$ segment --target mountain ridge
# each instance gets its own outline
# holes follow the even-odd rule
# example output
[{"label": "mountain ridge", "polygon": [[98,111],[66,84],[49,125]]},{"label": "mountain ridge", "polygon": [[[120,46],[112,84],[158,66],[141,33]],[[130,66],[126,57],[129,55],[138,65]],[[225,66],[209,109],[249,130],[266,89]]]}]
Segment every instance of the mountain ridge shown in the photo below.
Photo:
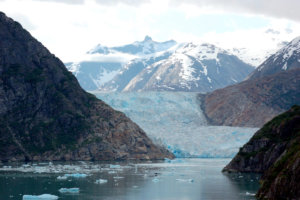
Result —
[{"label": "mountain ridge", "polygon": [[82,89],[75,78],[65,67],[63,63],[34,38],[18,23],[7,17],[4,13],[0,12],[0,99],[0,161],[46,160],[116,160],[139,159],[161,159],[174,156],[163,148],[155,146],[147,136],[145,132],[122,113],[114,110],[102,101]]}]

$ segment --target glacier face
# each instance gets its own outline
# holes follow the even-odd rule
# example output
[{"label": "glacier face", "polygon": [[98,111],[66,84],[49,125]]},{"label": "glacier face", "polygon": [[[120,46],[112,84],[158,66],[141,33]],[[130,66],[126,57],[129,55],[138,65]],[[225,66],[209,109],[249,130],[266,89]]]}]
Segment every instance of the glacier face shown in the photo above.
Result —
[{"label": "glacier face", "polygon": [[228,127],[224,126],[207,126],[207,122],[200,108],[200,103],[197,97],[197,93],[177,92],[144,92],[110,93],[99,93],[93,93],[100,99],[104,101],[114,108],[123,112],[146,131],[147,135],[158,144],[162,144],[166,146],[178,157],[233,157],[241,146],[248,141],[257,129],[255,128]]}]

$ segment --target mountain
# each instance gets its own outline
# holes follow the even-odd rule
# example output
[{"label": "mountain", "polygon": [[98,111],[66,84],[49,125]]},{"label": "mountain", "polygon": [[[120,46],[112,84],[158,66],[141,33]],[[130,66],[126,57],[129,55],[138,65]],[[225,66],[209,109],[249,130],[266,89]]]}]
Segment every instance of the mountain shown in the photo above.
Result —
[{"label": "mountain", "polygon": [[119,53],[123,53],[135,55],[143,55],[152,54],[158,52],[164,51],[176,45],[176,41],[172,40],[167,41],[163,42],[159,42],[153,41],[151,37],[146,35],[143,41],[137,41],[132,44],[128,44],[123,46],[111,47],[102,46],[101,44],[98,45],[93,49],[88,52],[89,54],[93,54],[97,53],[102,54]]},{"label": "mountain", "polygon": [[167,51],[158,55],[152,56],[145,59],[135,59],[123,68],[122,71],[111,80],[98,89],[105,91],[111,90],[116,91],[178,91],[201,92],[205,92],[214,90],[220,88],[242,81],[254,68],[238,59],[237,57],[230,54],[226,51],[210,44],[200,44],[187,43],[178,45]]},{"label": "mountain", "polygon": [[[278,64],[273,73],[270,72],[266,74],[261,71],[264,75],[259,75],[259,68],[255,70],[253,74],[246,80],[238,84],[214,91],[204,95],[200,93],[199,97],[202,102],[201,106],[210,124],[219,125],[237,126],[260,127],[275,116],[286,110],[294,104],[300,104],[300,69],[295,61],[293,67],[289,67],[285,70],[282,70],[286,63],[284,62],[286,57],[278,57],[276,62],[282,64],[282,67]],[[275,55],[280,55],[282,49],[270,57],[265,63],[273,59]],[[293,50],[293,54],[290,55],[290,58],[295,58],[298,54],[298,50]],[[292,44],[296,41],[294,40],[285,47],[288,48]],[[267,64],[265,68],[269,68]],[[258,78],[254,78],[257,74]],[[273,64],[269,66],[272,68]]]},{"label": "mountain", "polygon": [[105,83],[109,81],[117,75],[128,62],[135,58],[144,58],[149,55],[168,50],[170,48],[176,45],[176,42],[173,40],[163,42],[159,42],[153,41],[151,37],[147,36],[143,41],[137,41],[131,44],[123,45],[125,46],[110,47],[104,46],[100,44],[91,50],[87,52],[85,56],[82,61],[76,62],[67,63],[65,64],[69,71],[73,73],[79,81],[81,87],[88,91],[96,90]]},{"label": "mountain", "polygon": [[300,67],[300,37],[297,37],[289,43],[274,54],[272,55],[264,62],[254,71],[249,75],[248,79],[254,79],[263,77],[269,75],[284,71],[291,69],[298,68]]},{"label": "mountain", "polygon": [[290,110],[276,117],[263,126],[260,130],[256,132],[252,138],[244,145],[233,159],[222,171],[237,172],[256,172],[263,173],[261,184],[262,184],[257,195],[258,199],[300,199],[300,116],[300,106],[293,106]]},{"label": "mountain", "polygon": [[172,158],[174,156],[163,148],[155,146],[142,129],[140,128],[122,113],[114,110],[109,106],[92,95],[84,91],[79,85],[75,77],[67,70],[62,62],[52,54],[39,42],[35,39],[18,23],[0,13],[0,123],[0,161],[48,160],[116,160],[139,159],[162,159],[166,157]]}]

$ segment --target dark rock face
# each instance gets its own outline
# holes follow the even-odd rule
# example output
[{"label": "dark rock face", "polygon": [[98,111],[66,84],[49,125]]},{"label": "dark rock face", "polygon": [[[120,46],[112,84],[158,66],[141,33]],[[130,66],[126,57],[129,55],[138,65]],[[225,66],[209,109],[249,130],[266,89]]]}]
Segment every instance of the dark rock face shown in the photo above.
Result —
[{"label": "dark rock face", "polygon": [[235,172],[257,172],[264,173],[262,177],[262,184],[257,196],[260,199],[300,199],[300,118],[300,106],[293,106],[290,110],[276,117],[265,125],[252,137],[248,143],[244,145],[233,159],[222,171]]},{"label": "dark rock face", "polygon": [[209,122],[214,125],[242,126],[253,127],[260,127],[275,116],[283,112],[288,109],[293,105],[300,104],[300,68],[286,71],[262,78],[253,80],[248,80],[238,84],[221,89],[205,95],[199,95],[200,99],[202,102],[202,108]]},{"label": "dark rock face", "polygon": [[4,161],[41,160],[109,160],[140,159],[162,159],[166,157],[173,158],[172,154],[162,148],[156,147],[141,129],[122,113],[114,110],[107,105],[90,94],[86,93],[79,85],[75,77],[67,70],[62,62],[52,54],[17,23],[0,12],[0,160]]}]

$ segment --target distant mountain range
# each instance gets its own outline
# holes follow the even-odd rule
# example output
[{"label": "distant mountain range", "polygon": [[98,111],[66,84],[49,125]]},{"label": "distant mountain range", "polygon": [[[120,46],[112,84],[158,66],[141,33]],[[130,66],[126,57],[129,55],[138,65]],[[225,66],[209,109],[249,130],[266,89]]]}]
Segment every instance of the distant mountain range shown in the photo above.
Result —
[{"label": "distant mountain range", "polygon": [[[114,78],[102,86],[99,90],[110,91],[157,91],[175,91],[198,92],[204,92],[211,91],[242,81],[254,68],[238,59],[236,56],[230,54],[226,51],[210,44],[202,44],[198,45],[193,43],[186,43],[178,45],[172,49],[161,54],[142,59],[136,59],[131,62]],[[123,80],[128,80],[128,82]]]},{"label": "distant mountain range", "polygon": [[101,57],[106,57],[114,55],[119,55],[129,58],[126,62],[115,59],[113,62],[101,61],[94,61],[75,63],[66,63],[67,68],[74,73],[82,87],[87,90],[114,91],[182,91],[205,92],[210,91],[240,82],[251,72],[254,70],[254,67],[242,61],[237,57],[225,50],[210,44],[202,44],[186,43],[178,44],[173,40],[162,42],[155,42],[147,35],[143,41],[117,47],[107,47],[100,45],[89,51],[88,54]]},{"label": "distant mountain range", "polygon": [[218,125],[241,126],[261,127],[265,123],[280,113],[285,111],[295,104],[300,104],[300,53],[300,39],[296,38],[270,57],[263,63],[251,74],[249,76],[247,80],[235,85],[220,89],[204,95],[199,96],[202,102],[201,106],[208,120],[211,124]]}]

